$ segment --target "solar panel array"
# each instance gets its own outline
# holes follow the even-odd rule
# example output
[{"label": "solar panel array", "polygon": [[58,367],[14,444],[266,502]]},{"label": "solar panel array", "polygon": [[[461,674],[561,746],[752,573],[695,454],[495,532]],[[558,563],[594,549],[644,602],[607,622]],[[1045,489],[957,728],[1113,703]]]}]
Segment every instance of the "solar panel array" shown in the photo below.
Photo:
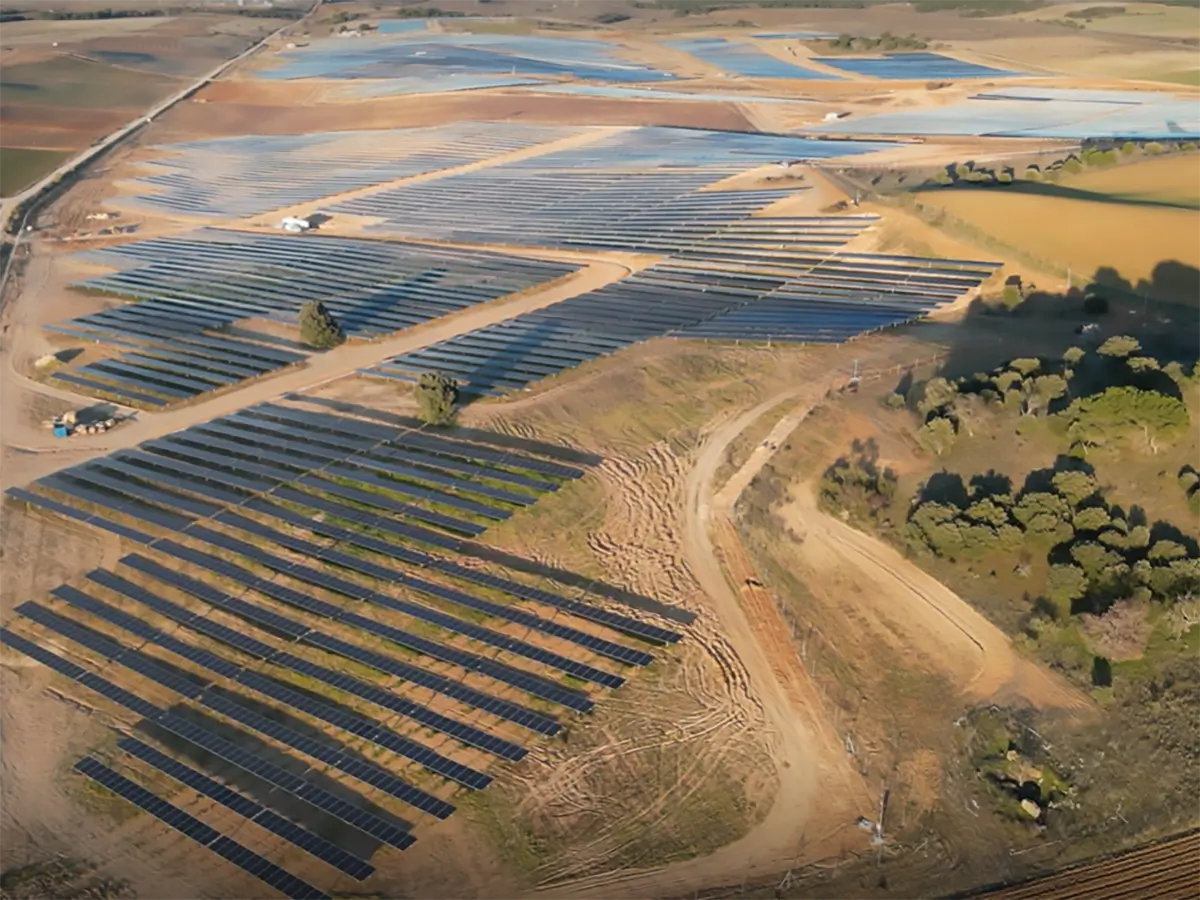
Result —
[{"label": "solar panel array", "polygon": [[1013,76],[1021,73],[963,61],[940,54],[927,52],[898,52],[876,57],[840,57],[814,58],[814,61],[830,67],[876,79],[896,80],[958,79]]},{"label": "solar panel array", "polygon": [[455,379],[464,395],[496,396],[620,350],[639,341],[666,335],[707,339],[838,343],[865,332],[909,321],[972,290],[996,270],[998,263],[842,253],[838,249],[873,221],[870,217],[826,217],[814,220],[755,218],[621,281],[529,313],[410,352],[363,371],[370,375],[414,383],[424,372],[439,372]]},{"label": "solar panel array", "polygon": [[456,167],[579,133],[586,129],[491,122],[462,122],[436,127],[273,136],[253,135],[162,145],[155,148],[165,154],[149,165],[158,171],[125,184],[137,194],[114,202],[119,205],[177,215],[250,217],[390,181]]},{"label": "solar panel array", "polygon": [[553,280],[578,270],[575,266],[480,251],[461,251],[397,243],[317,236],[301,238],[204,228],[192,234],[118,245],[85,254],[94,262],[120,267],[116,272],[77,283],[78,287],[134,299],[136,303],[50,326],[50,330],[93,341],[134,349],[130,353],[54,374],[56,379],[113,397],[129,405],[159,407],[230,386],[302,360],[306,354],[295,349],[238,340],[227,333],[231,325],[246,319],[264,319],[296,326],[301,305],[313,299],[324,303],[351,337],[374,338]]},{"label": "solar panel array", "polygon": [[83,317],[47,329],[98,343],[130,348],[132,352],[83,365],[69,371],[54,371],[51,379],[130,406],[160,408],[272,373],[306,359],[307,353],[214,332],[214,316],[198,317],[186,314],[164,315],[162,309],[146,304],[136,304]]},{"label": "solar panel array", "polygon": [[[390,414],[347,415],[299,401],[257,406],[48,476],[8,497],[115,533],[138,548],[116,564],[54,589],[45,601],[24,602],[0,640],[131,714],[138,733],[119,740],[111,761],[87,758],[78,770],[291,898],[327,896],[247,846],[223,836],[188,808],[193,794],[253,824],[247,841],[260,829],[340,874],[365,880],[375,846],[410,847],[422,818],[452,815],[455,791],[486,789],[494,763],[521,761],[530,736],[557,734],[564,715],[591,712],[600,692],[622,686],[622,670],[652,663],[651,647],[675,643],[681,633],[597,600],[603,591],[564,591],[564,583],[497,566],[472,537],[566,481],[579,478],[594,460],[544,446],[470,432],[434,435]],[[139,783],[139,771],[184,793],[169,802]],[[342,844],[332,819],[372,844]]]},{"label": "solar panel array", "polygon": [[366,41],[341,39],[313,40],[308,47],[284,54],[282,66],[259,73],[263,78],[289,80],[308,78],[339,79],[399,78],[440,79],[451,73],[469,77],[488,74],[558,78],[579,78],[621,83],[673,80],[676,76],[620,56],[618,45],[604,41],[555,37],[496,34],[408,33],[393,36],[386,34]]},{"label": "solar panel array", "polygon": [[752,44],[729,41],[723,38],[698,38],[669,42],[668,46],[685,52],[704,62],[739,76],[759,78],[816,80],[830,80],[839,77],[785,61],[770,55]]}]

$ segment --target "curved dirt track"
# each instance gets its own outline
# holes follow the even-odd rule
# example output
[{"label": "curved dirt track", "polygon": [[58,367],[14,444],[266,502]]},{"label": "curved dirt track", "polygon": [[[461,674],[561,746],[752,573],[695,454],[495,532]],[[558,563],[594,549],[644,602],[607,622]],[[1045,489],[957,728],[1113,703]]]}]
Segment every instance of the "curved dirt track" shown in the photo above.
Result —
[{"label": "curved dirt track", "polygon": [[1007,636],[967,602],[880,539],[857,530],[817,509],[813,485],[799,485],[780,514],[802,539],[797,553],[814,576],[828,573],[850,589],[841,592],[847,602],[856,604],[901,635],[907,645],[937,666],[972,700],[1022,700],[1036,707],[1084,710],[1092,707],[1088,697],[1060,677],[1018,654]]}]

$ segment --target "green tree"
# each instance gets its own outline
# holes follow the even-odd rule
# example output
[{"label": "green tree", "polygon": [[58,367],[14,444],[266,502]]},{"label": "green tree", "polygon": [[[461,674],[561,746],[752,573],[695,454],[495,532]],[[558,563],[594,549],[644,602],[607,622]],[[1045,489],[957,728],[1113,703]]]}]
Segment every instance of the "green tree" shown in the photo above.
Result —
[{"label": "green tree", "polygon": [[1027,527],[1038,517],[1047,517],[1060,521],[1067,521],[1070,517],[1071,509],[1067,501],[1062,497],[1056,494],[1045,492],[1030,492],[1021,496],[1013,508],[1013,515],[1016,520]]},{"label": "green tree", "polygon": [[1083,596],[1086,589],[1087,580],[1081,568],[1071,565],[1052,565],[1049,571],[1046,583],[1049,598],[1060,608],[1068,611],[1073,600]]},{"label": "green tree", "polygon": [[974,503],[965,511],[965,515],[973,521],[991,526],[995,528],[1008,524],[1008,514],[1006,510],[989,498],[985,498]]},{"label": "green tree", "polygon": [[1147,391],[1127,386],[1111,387],[1101,393],[1072,404],[1064,414],[1069,420],[1068,435],[1073,442],[1085,448],[1111,445],[1133,434],[1141,435],[1151,452],[1157,453],[1160,445],[1173,443],[1186,433],[1189,422],[1187,407],[1181,400],[1155,391]]},{"label": "green tree", "polygon": [[457,382],[443,374],[426,372],[422,374],[414,391],[419,410],[420,419],[430,425],[441,426],[449,424],[454,418],[454,406],[458,396]]},{"label": "green tree", "polygon": [[1009,310],[1013,310],[1023,302],[1024,298],[1018,285],[1008,284],[1003,289],[1001,301],[1003,306]]},{"label": "green tree", "polygon": [[1116,358],[1125,358],[1141,349],[1140,341],[1130,336],[1123,335],[1110,337],[1096,351],[1101,355]]},{"label": "green tree", "polygon": [[924,416],[948,406],[953,403],[958,393],[957,387],[943,377],[934,377],[925,382],[917,408]]},{"label": "green tree", "polygon": [[1132,371],[1137,372],[1157,371],[1160,367],[1158,362],[1155,358],[1141,356],[1135,357],[1128,357],[1127,363]]},{"label": "green tree", "polygon": [[1020,373],[1013,371],[1003,371],[995,377],[994,382],[997,388],[1002,394],[1006,394],[1011,390],[1020,385],[1022,379]]},{"label": "green tree", "polygon": [[1041,365],[1041,361],[1036,358],[1018,358],[1012,360],[1008,365],[1009,368],[1018,372],[1024,377],[1038,371]]},{"label": "green tree", "polygon": [[1026,414],[1035,415],[1042,411],[1047,410],[1054,400],[1066,394],[1068,385],[1066,380],[1062,376],[1055,374],[1050,374],[1027,379],[1023,384],[1024,410]]},{"label": "green tree", "polygon": [[930,501],[921,504],[914,510],[910,518],[909,526],[913,536],[931,549],[936,555],[949,557],[958,554],[963,548],[962,535],[957,521],[958,509],[952,505]]},{"label": "green tree", "polygon": [[345,340],[345,336],[339,323],[320,301],[313,300],[303,303],[299,313],[299,321],[301,341],[314,349],[327,350],[342,344]]},{"label": "green tree", "polygon": [[1127,156],[1133,154],[1137,148],[1135,143],[1131,141],[1125,141],[1121,147],[1121,153]]},{"label": "green tree", "polygon": [[1106,567],[1121,562],[1121,557],[1112,551],[1095,542],[1086,541],[1073,545],[1070,549],[1071,557],[1081,568],[1086,575],[1092,578],[1097,577]]},{"label": "green tree", "polygon": [[946,452],[953,445],[956,435],[954,425],[949,419],[942,417],[935,417],[920,428],[916,434],[916,439],[919,445],[927,451],[939,456]]},{"label": "green tree", "polygon": [[1073,346],[1065,350],[1062,357],[1065,363],[1070,366],[1075,366],[1083,359],[1086,354],[1081,347]]},{"label": "green tree", "polygon": [[1171,540],[1163,539],[1154,543],[1150,548],[1147,555],[1150,560],[1156,561],[1177,559],[1182,558],[1187,556],[1187,551],[1185,547],[1177,542]]},{"label": "green tree", "polygon": [[[1052,479],[1052,483],[1057,492],[1067,499],[1072,507],[1078,507],[1084,501],[1096,494],[1100,488],[1094,476],[1082,471],[1070,470],[1056,473]],[[1104,519],[1107,523],[1107,514]]]},{"label": "green tree", "polygon": [[[1091,532],[1098,532],[1110,525],[1110,518],[1108,512],[1102,507],[1094,506],[1078,510],[1072,519],[1072,523],[1076,531]],[[1125,537],[1121,535],[1122,542]]]}]

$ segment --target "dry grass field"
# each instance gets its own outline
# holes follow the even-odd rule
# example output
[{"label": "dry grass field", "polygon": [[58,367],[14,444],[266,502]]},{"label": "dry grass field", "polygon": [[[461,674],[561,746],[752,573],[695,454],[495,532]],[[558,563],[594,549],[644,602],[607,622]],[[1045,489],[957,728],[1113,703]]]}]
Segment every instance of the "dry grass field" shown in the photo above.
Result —
[{"label": "dry grass field", "polygon": [[[1200,166],[1194,153],[1174,157],[1147,160],[1108,170],[1084,173],[1053,184],[1021,184],[1010,190],[965,189],[921,191],[921,203],[938,207],[1002,241],[1062,268],[1069,267],[1083,280],[1102,267],[1114,267],[1128,282],[1152,281],[1156,265],[1173,261],[1200,269]],[[1191,283],[1157,285],[1153,293],[1160,299],[1184,303],[1196,302]]]},{"label": "dry grass field", "polygon": [[280,20],[216,15],[153,17],[89,21],[28,20],[4,23],[3,36],[4,61],[0,69],[0,117],[3,121],[4,181],[0,194],[11,195],[53,168],[57,161],[44,151],[66,154],[77,151],[138,116],[141,111],[173,93],[192,79],[245,49],[251,42],[282,24]]}]

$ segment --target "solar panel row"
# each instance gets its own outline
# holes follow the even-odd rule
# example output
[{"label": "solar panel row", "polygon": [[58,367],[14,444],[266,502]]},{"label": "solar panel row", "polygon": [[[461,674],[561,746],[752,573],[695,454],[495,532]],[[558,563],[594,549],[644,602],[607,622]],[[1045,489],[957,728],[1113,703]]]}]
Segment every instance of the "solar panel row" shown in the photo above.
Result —
[{"label": "solar panel row", "polygon": [[402,850],[412,845],[414,840],[408,832],[315,786],[296,775],[240,748],[237,743],[220,737],[177,714],[167,712],[108,681],[74,664],[7,629],[0,629],[0,643],[19,651],[150,721],[179,738],[293,795],[314,807],[354,827],[363,833]]},{"label": "solar panel row", "polygon": [[86,757],[75,764],[74,769],[203,846],[211,850],[290,898],[297,900],[329,900],[329,895],[273,864],[258,854],[224,836],[194,817],[90,757]]},{"label": "solar panel row", "polygon": [[[146,606],[150,609],[203,635],[229,645],[252,657],[298,673],[402,715],[432,730],[447,734],[463,743],[493,753],[501,758],[517,761],[524,757],[525,749],[474,727],[467,725],[370,684],[300,658],[264,643],[243,632],[217,623],[168,601],[137,585],[104,570],[95,570],[86,576],[94,582]],[[139,571],[151,570],[167,584],[203,598],[216,608],[231,612],[240,609],[257,612],[258,608],[144,559],[145,567]],[[140,557],[123,559],[127,563]]]},{"label": "solar panel row", "polygon": [[189,767],[135,738],[125,738],[118,742],[118,747],[127,753],[202,795],[211,799],[345,873],[358,880],[365,880],[376,870],[372,865],[343,850],[335,844],[301,826],[294,823],[193,768]]},{"label": "solar panel row", "polygon": [[50,593],[71,605],[167,650],[217,674],[283,703],[285,707],[297,709],[421,764],[431,772],[476,790],[486,787],[491,778],[399,735],[378,723],[299,693],[287,684],[248,670],[200,647],[189,644],[163,632],[68,585],[61,585]]},{"label": "solar panel row", "polygon": [[[224,601],[198,589],[205,585],[176,573],[140,556],[134,555],[121,560],[124,564],[155,577],[270,630],[298,639],[309,645],[357,662],[420,687],[424,687],[542,734],[553,736],[561,727],[553,718],[469,687],[455,680],[339,639],[257,606],[230,598]],[[159,549],[183,560],[203,565],[216,572],[221,561],[187,548],[160,546]],[[258,581],[246,586],[262,589]]]},{"label": "solar panel row", "polygon": [[221,689],[219,694],[211,684],[181,670],[172,671],[142,652],[131,649],[95,631],[29,602],[16,609],[20,614],[179,694],[302,753],[354,777],[416,808],[442,819],[446,818],[455,810],[452,805],[413,786],[353,753],[314,739],[256,712],[232,698],[241,696]]}]

